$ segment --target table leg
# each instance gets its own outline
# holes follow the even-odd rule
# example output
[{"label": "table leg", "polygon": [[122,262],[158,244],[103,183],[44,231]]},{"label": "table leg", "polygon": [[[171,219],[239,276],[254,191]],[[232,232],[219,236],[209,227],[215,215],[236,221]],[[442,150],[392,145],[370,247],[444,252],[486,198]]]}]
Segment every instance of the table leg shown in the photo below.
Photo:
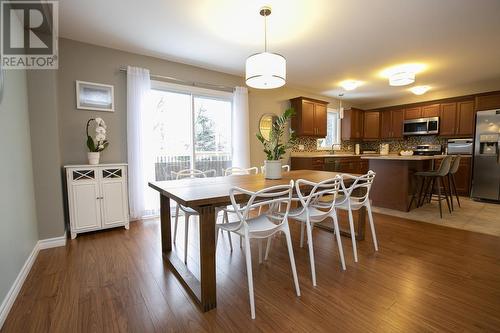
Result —
[{"label": "table leg", "polygon": [[216,307],[216,262],[215,258],[216,253],[215,234],[215,208],[212,206],[204,206],[199,209],[200,217],[199,230],[200,238],[200,261],[201,295],[201,306],[204,311],[207,311]]},{"label": "table leg", "polygon": [[166,253],[172,251],[171,231],[170,208],[170,200],[167,196],[160,195],[160,215],[161,231],[161,235],[162,253]]}]

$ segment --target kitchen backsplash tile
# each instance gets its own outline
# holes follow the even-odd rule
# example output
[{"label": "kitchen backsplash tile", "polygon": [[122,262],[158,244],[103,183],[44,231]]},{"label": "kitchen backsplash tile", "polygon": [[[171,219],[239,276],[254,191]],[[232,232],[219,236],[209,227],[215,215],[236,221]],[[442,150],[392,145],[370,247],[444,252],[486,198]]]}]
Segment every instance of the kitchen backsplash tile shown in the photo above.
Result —
[{"label": "kitchen backsplash tile", "polygon": [[[448,139],[435,136],[410,136],[403,139],[392,139],[372,141],[362,141],[342,140],[341,146],[339,151],[344,152],[354,152],[355,143],[360,143],[361,147],[361,151],[370,150],[379,151],[379,145],[382,143],[388,143],[390,152],[398,152],[405,149],[411,149],[420,144],[440,144],[444,146]],[[296,143],[292,148],[292,152],[299,152],[303,151],[308,152],[317,152],[317,139],[312,137],[298,137]],[[299,150],[299,145],[304,145],[304,150]]]}]

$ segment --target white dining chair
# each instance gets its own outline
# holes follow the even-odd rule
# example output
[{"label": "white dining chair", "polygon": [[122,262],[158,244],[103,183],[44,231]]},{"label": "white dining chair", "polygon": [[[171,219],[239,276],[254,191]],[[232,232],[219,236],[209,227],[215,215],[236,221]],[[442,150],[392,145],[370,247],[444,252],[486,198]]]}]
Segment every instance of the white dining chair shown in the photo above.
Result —
[{"label": "white dining chair", "polygon": [[258,174],[258,168],[256,167],[247,168],[235,167],[229,167],[231,168],[223,169],[222,168],[223,173],[225,176],[236,175],[243,175]]},{"label": "white dining chair", "polygon": [[[184,262],[187,262],[188,241],[189,221],[191,216],[197,216],[198,212],[193,209],[189,207],[186,207],[176,202],[175,218],[174,223],[174,235],[173,239],[174,245],[176,242],[176,236],[177,232],[178,220],[181,210],[185,218],[184,249]],[[215,175],[216,171],[212,170],[203,171],[195,169],[186,169],[176,172],[172,171],[171,173],[173,178],[177,180],[181,179],[190,178],[205,178],[211,175]]]},{"label": "white dining chair", "polygon": [[[229,231],[235,233],[244,239],[244,247],[246,262],[251,313],[251,318],[255,320],[255,305],[251,256],[250,239],[257,239],[260,241],[264,239],[269,239],[276,233],[281,232],[285,234],[293,278],[297,296],[300,296],[300,291],[288,222],[288,215],[293,189],[293,180],[287,185],[281,185],[275,186],[254,192],[239,188],[232,188],[230,191],[230,197],[233,208],[238,217],[239,221],[235,222],[220,224],[215,225],[217,229],[216,236],[217,237],[219,229]],[[237,202],[235,196],[242,194],[247,195],[250,200],[241,207]],[[265,213],[252,217],[250,212],[262,206],[268,207]],[[277,207],[282,204],[286,204],[286,209],[282,214],[278,214],[272,207]]]},{"label": "white dining chair", "polygon": [[[282,165],[282,171],[289,172],[290,170],[290,165]],[[264,174],[266,169],[265,165],[261,166],[261,173]]]},{"label": "white dining chair", "polygon": [[[343,174],[342,178],[340,194],[335,202],[335,209],[344,210],[348,212],[348,217],[353,249],[354,261],[358,262],[357,248],[352,211],[356,211],[366,206],[375,251],[378,251],[378,246],[369,196],[371,187],[375,177],[376,173],[371,170],[366,174],[358,177],[348,174]],[[348,188],[345,184],[347,180],[352,184]]]},{"label": "white dining chair", "polygon": [[[316,183],[302,179],[297,180],[295,184],[296,192],[301,207],[290,210],[289,215],[290,218],[301,223],[301,234],[300,247],[303,248],[303,241],[304,227],[306,227],[312,279],[313,286],[316,286],[316,276],[312,232],[314,224],[322,222],[328,218],[332,218],[337,242],[342,269],[346,269],[342,243],[340,235],[337,216],[334,207],[334,203],[341,186],[341,176],[337,175],[336,177]],[[266,258],[270,247],[270,241],[268,241],[266,252]],[[332,200],[327,202],[321,200],[326,196]],[[303,189],[306,189],[308,194],[304,194]]]}]

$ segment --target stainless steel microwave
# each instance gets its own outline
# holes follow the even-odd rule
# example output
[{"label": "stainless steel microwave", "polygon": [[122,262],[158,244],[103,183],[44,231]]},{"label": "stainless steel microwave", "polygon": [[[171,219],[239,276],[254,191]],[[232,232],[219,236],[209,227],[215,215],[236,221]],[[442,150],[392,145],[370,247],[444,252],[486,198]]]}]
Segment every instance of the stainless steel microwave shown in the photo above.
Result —
[{"label": "stainless steel microwave", "polygon": [[429,118],[425,118],[406,120],[404,122],[403,131],[403,135],[430,135],[439,133],[439,117],[431,117]]}]

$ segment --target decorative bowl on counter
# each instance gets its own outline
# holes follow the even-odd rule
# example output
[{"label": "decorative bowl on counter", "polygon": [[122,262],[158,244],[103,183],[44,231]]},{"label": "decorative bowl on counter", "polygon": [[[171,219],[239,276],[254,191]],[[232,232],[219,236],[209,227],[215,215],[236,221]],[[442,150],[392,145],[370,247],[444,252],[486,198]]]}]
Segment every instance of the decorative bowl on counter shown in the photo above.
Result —
[{"label": "decorative bowl on counter", "polygon": [[401,156],[412,156],[414,154],[413,150],[401,150],[400,153]]}]

